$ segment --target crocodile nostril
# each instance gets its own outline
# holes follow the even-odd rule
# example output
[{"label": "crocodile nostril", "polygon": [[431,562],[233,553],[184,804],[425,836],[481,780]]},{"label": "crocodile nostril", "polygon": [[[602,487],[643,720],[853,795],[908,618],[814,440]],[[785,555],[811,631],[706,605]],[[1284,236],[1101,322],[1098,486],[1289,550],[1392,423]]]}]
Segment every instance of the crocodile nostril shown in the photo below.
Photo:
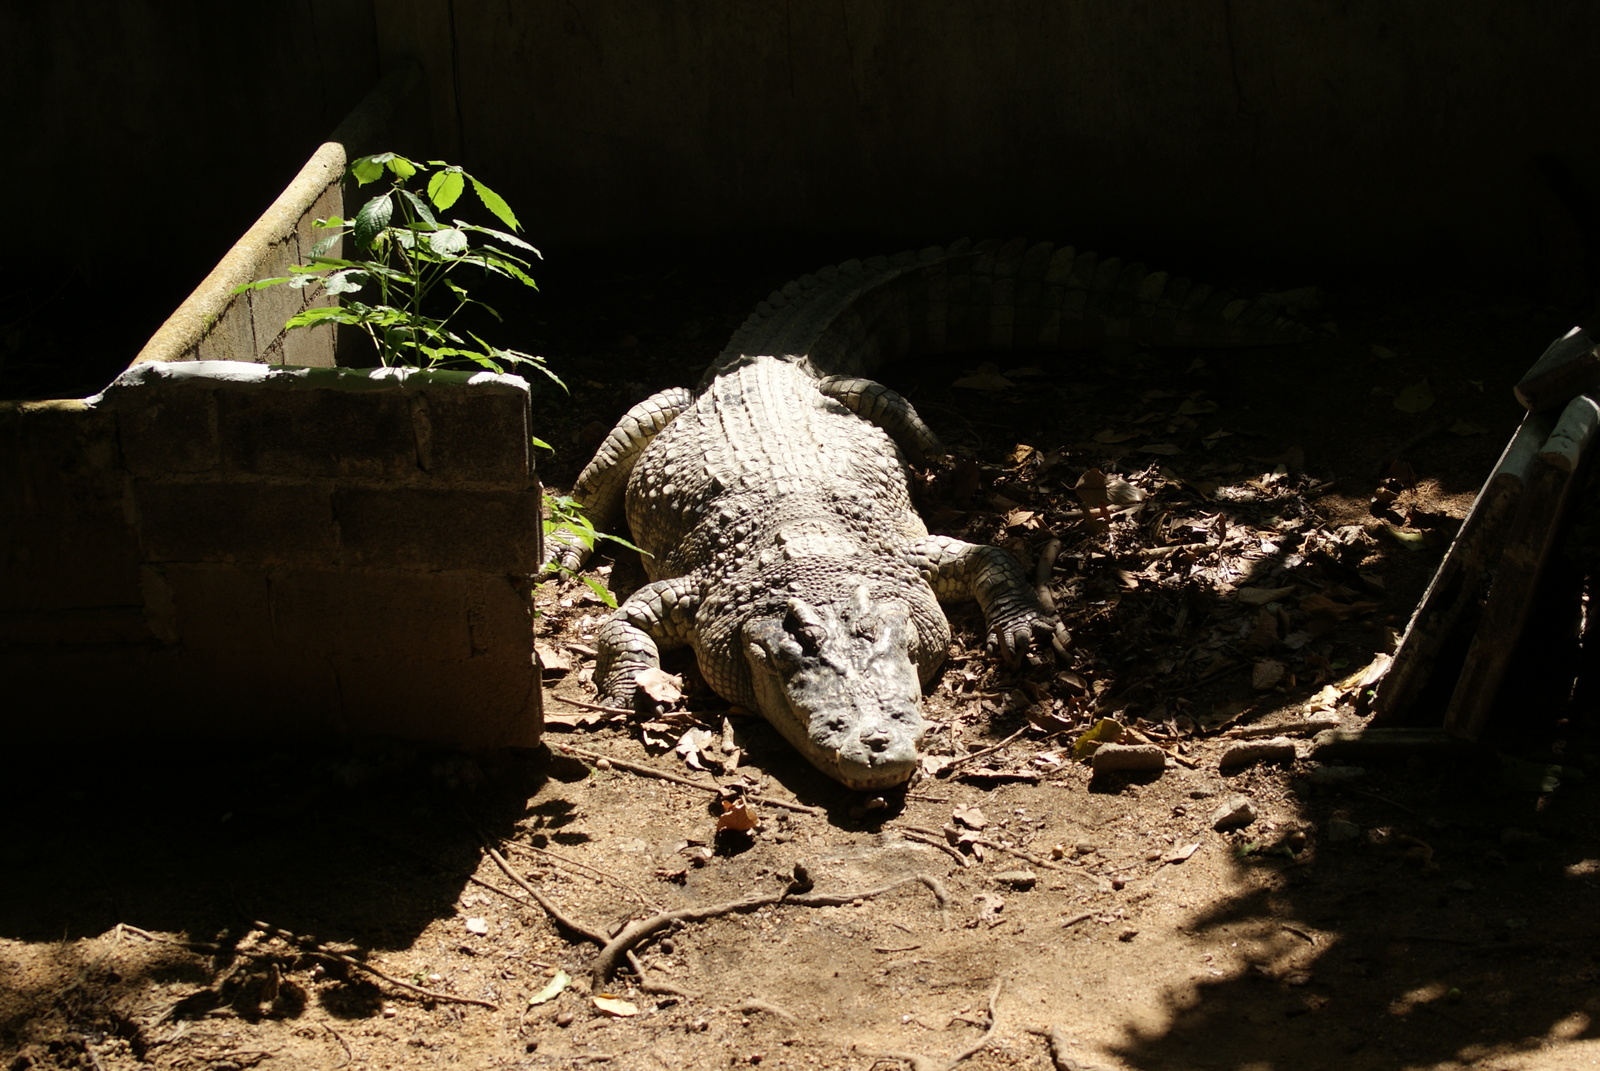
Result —
[{"label": "crocodile nostril", "polygon": [[861,741],[871,750],[875,752],[882,752],[888,747],[892,735],[885,729],[880,727],[864,732],[861,736]]}]

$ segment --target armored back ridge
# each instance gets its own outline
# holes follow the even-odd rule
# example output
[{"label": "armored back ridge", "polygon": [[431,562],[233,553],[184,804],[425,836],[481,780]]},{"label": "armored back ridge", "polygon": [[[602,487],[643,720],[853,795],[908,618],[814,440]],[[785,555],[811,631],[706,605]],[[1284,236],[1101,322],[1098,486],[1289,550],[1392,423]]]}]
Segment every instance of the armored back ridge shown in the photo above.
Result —
[{"label": "armored back ridge", "polygon": [[[903,397],[863,376],[887,360],[913,352],[970,349],[1061,349],[1122,340],[1152,345],[1231,346],[1296,342],[1307,335],[1268,299],[1248,300],[1119,260],[1019,241],[956,245],[825,268],[775,291],[735,334],[694,393],[674,387],[633,406],[579,477],[573,493],[599,528],[611,527],[624,510],[652,581],[628,598],[599,632],[596,680],[610,702],[632,703],[637,673],[657,664],[661,647],[691,645],[707,682],[723,697],[760,713],[819,769],[852,788],[875,789],[903,783],[915,771],[923,728],[919,695],[947,654],[950,630],[938,602],[976,598],[985,614],[992,649],[1013,661],[1039,643],[1064,653],[1066,637],[1058,618],[1043,606],[1019,563],[1003,550],[930,534],[911,505],[905,459],[939,453],[938,441]],[[584,548],[557,532],[550,549],[570,569],[581,566]]]}]

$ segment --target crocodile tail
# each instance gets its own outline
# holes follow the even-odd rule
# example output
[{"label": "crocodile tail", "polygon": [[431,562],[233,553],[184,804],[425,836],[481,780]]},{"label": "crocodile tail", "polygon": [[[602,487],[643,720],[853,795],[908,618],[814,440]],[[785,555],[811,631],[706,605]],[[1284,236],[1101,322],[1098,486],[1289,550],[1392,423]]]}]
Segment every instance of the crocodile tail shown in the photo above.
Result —
[{"label": "crocodile tail", "polygon": [[1270,297],[1242,298],[1229,291],[1095,253],[1020,240],[956,244],[829,266],[785,285],[757,306],[704,376],[703,384],[758,354],[803,356],[818,375],[860,375],[907,354],[973,350],[1068,350],[1124,341],[1156,347],[1227,347],[1287,344],[1307,340],[1312,331],[1284,316],[1280,305]]}]

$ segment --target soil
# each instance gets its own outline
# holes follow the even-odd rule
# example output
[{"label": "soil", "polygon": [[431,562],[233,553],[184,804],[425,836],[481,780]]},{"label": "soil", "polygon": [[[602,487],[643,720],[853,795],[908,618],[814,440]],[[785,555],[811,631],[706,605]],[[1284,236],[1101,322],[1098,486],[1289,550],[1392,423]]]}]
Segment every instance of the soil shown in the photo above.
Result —
[{"label": "soil", "polygon": [[[719,1067],[876,1068],[1527,1069],[1600,1064],[1599,831],[1595,724],[1576,632],[1582,562],[1562,566],[1551,622],[1516,668],[1483,746],[1341,762],[1306,758],[1313,730],[1364,724],[1359,674],[1393,646],[1473,496],[1521,416],[1509,388],[1575,314],[1511,296],[1321,281],[1329,294],[1305,322],[1330,325],[1313,343],[1288,349],[1075,355],[972,354],[910,362],[883,372],[944,437],[952,458],[916,478],[920,505],[934,530],[1008,545],[1031,565],[1059,539],[1050,588],[1074,637],[1071,660],[1006,667],[985,655],[975,612],[952,607],[957,637],[944,673],[928,691],[927,771],[904,792],[856,794],[816,774],[769,729],[710,695],[683,659],[684,708],[649,722],[587,708],[593,642],[606,608],[577,580],[541,592],[549,747],[529,754],[464,755],[387,742],[301,748],[272,742],[13,751],[6,766],[0,930],[0,1055],[6,1068]],[[552,268],[534,305],[504,310],[531,330],[572,393],[540,392],[535,429],[557,448],[544,479],[562,488],[624,407],[657,388],[690,382],[768,287],[828,260],[802,247],[721,260],[657,243]],[[1076,754],[1084,733],[1109,718],[1163,753],[1161,770],[1097,773]],[[1218,765],[1224,751],[1281,731],[1299,750],[1275,764]],[[596,943],[663,911],[666,918],[609,971]],[[624,596],[642,574],[622,553],[592,570]],[[1097,514],[1095,470],[1124,510]]]}]

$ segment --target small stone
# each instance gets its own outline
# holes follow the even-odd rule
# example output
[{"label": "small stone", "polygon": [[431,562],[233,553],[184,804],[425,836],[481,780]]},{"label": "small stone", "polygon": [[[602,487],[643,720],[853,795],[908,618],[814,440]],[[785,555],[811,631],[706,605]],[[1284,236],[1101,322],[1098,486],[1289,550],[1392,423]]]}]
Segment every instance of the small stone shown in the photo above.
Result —
[{"label": "small stone", "polygon": [[563,1010],[556,1015],[554,1020],[557,1026],[565,1028],[570,1026],[575,1020],[576,1016],[571,1010]]},{"label": "small stone", "polygon": [[1346,842],[1354,840],[1361,836],[1361,827],[1355,823],[1343,818],[1333,818],[1328,821],[1326,828],[1327,840],[1332,843]]},{"label": "small stone", "polygon": [[1247,765],[1292,763],[1296,756],[1295,742],[1285,737],[1275,737],[1265,741],[1237,743],[1225,749],[1219,759],[1219,767],[1223,769],[1236,769]]},{"label": "small stone", "polygon": [[1124,943],[1131,942],[1139,933],[1138,929],[1129,928],[1125,928],[1117,935],[1117,940]]},{"label": "small stone", "polygon": [[1032,889],[1039,879],[1034,872],[1024,869],[999,872],[994,877],[997,882],[1022,890]]},{"label": "small stone", "polygon": [[1245,796],[1233,796],[1212,814],[1212,828],[1220,832],[1242,828],[1256,821],[1257,813],[1252,802]]},{"label": "small stone", "polygon": [[1107,743],[1100,746],[1095,752],[1092,759],[1092,768],[1097,772],[1117,771],[1138,772],[1164,770],[1167,754],[1157,745],[1130,745]]},{"label": "small stone", "polygon": [[1311,771],[1309,779],[1313,784],[1328,786],[1337,786],[1351,783],[1365,777],[1366,773],[1364,768],[1352,766],[1326,765],[1316,767]]},{"label": "small stone", "polygon": [[382,1005],[381,1013],[386,1018],[393,1018],[397,1016],[398,1011],[395,1005],[388,1003]]}]

